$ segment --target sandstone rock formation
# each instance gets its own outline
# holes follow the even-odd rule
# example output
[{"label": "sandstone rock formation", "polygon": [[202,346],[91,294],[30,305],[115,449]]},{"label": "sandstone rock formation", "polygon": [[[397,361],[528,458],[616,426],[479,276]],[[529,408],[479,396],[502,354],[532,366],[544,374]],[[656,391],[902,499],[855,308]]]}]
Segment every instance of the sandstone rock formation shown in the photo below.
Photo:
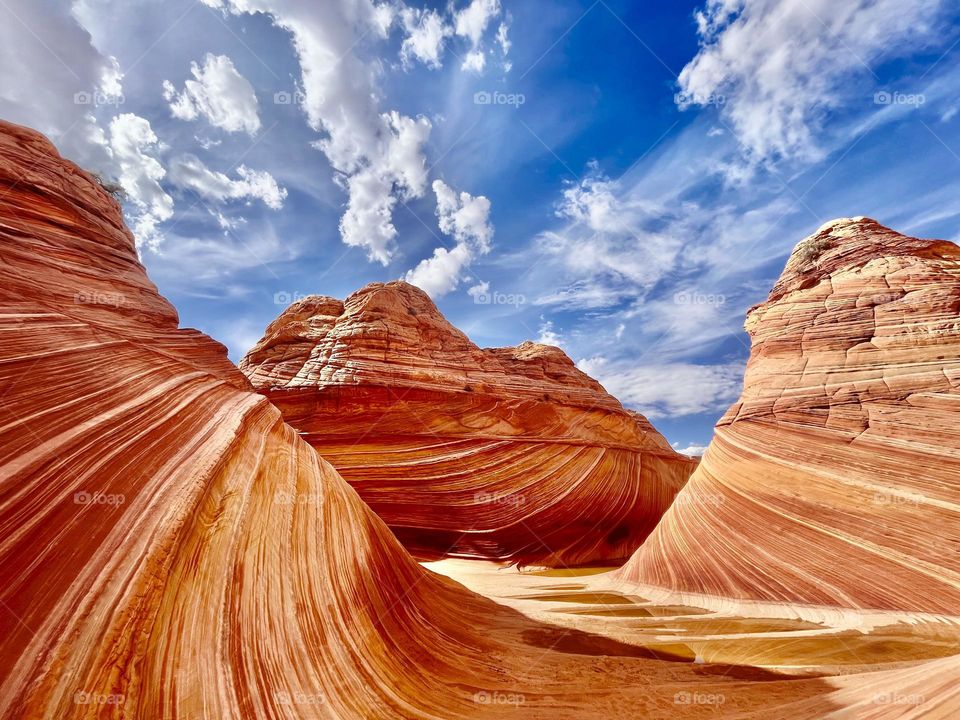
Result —
[{"label": "sandstone rock formation", "polygon": [[421,569],[333,469],[309,447],[227,359],[224,347],[195,331],[177,329],[178,317],[145,275],[117,205],[85,172],[61,160],[49,142],[31,131],[0,122],[0,614],[0,718],[244,718],[432,716],[434,706],[474,709],[468,693],[451,686],[489,645],[466,632],[458,618],[473,598]]},{"label": "sandstone rock formation", "polygon": [[797,246],[768,300],[750,311],[745,325],[753,340],[742,397],[722,418],[701,464],[658,527],[618,576],[622,579],[670,591],[702,604],[713,598],[959,615],[960,611],[960,248],[949,242],[908,238],[863,217],[831,222]]},{"label": "sandstone rock formation", "polygon": [[559,348],[527,342],[512,348],[480,349],[446,320],[423,290],[402,282],[369,285],[343,301],[311,295],[286,309],[239,365],[255,387],[280,408],[286,420],[340,472],[411,550],[422,557],[455,556],[488,558],[549,565],[614,564],[627,558],[654,526],[697,463],[676,453],[643,416],[626,410],[595,381],[580,371]]},{"label": "sandstone rock formation", "polygon": [[[0,718],[154,720],[431,718],[603,718],[673,717],[678,692],[729,696],[727,708],[735,711],[813,698],[829,689],[820,680],[756,682],[651,658],[645,649],[535,622],[419,567],[353,491],[227,361],[224,348],[196,331],[179,329],[176,314],[145,275],[115,202],[85,173],[59,157],[48,141],[32,131],[0,122],[0,527]],[[712,708],[691,707],[690,716],[706,716]]]},{"label": "sandstone rock formation", "polygon": [[[0,122],[0,543],[0,718],[147,720],[449,718],[815,718],[954,718],[960,707],[955,633],[917,617],[846,647],[838,630],[805,622],[776,623],[686,607],[658,605],[631,594],[599,593],[569,570],[510,575],[492,564],[447,560],[436,563],[496,600],[489,600],[414,563],[382,522],[228,361],[223,347],[196,331],[178,329],[176,314],[145,275],[114,200],[35,132]],[[837,674],[839,668],[852,674],[787,680],[792,671]],[[893,661],[899,667],[864,673]]]}]

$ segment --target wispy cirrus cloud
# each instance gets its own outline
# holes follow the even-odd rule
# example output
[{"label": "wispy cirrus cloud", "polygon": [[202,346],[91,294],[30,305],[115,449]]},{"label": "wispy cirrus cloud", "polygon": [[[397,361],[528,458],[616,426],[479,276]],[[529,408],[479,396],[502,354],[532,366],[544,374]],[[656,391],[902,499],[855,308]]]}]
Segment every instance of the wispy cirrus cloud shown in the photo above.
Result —
[{"label": "wispy cirrus cloud", "polygon": [[730,123],[750,160],[758,162],[790,158],[816,162],[825,154],[816,137],[830,113],[853,101],[864,105],[870,94],[864,92],[865,84],[851,85],[851,79],[866,79],[868,88],[877,78],[873,67],[883,61],[912,54],[943,39],[938,20],[947,3],[940,0],[738,0],[711,0],[696,15],[701,42],[699,53],[683,68],[678,81],[687,104],[719,105],[721,115]]},{"label": "wispy cirrus cloud", "polygon": [[274,210],[282,209],[287,193],[286,188],[281,187],[269,172],[253,170],[241,164],[237,169],[238,177],[233,179],[221,172],[212,170],[193,154],[184,154],[170,161],[169,178],[172,183],[180,187],[193,190],[207,200],[221,203],[230,200],[260,200],[268,207]]},{"label": "wispy cirrus cloud", "polygon": [[649,418],[677,417],[708,412],[720,413],[740,395],[744,367],[739,363],[723,364],[663,363],[638,365],[626,359],[612,361],[602,356],[595,356],[578,361],[578,368],[598,379],[607,390],[626,404],[635,408]]}]

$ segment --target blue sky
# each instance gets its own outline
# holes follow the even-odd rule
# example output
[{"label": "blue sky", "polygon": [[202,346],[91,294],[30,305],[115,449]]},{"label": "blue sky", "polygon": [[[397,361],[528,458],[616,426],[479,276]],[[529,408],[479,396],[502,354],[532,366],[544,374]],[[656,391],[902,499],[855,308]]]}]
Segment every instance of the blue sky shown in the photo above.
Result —
[{"label": "blue sky", "polygon": [[0,8],[0,116],[46,131],[67,156],[126,185],[126,210],[150,275],[180,312],[183,325],[198,327],[226,344],[237,361],[290,299],[313,292],[343,297],[369,282],[406,278],[428,289],[448,318],[482,346],[509,345],[532,337],[558,345],[627,405],[643,411],[681,449],[707,444],[715,420],[738,394],[749,343],[741,328],[746,309],[764,299],[795,243],[834,217],[867,215],[908,234],[957,240],[960,230],[960,7],[937,0],[718,0],[683,2],[457,0],[453,3],[357,0],[7,0]]}]

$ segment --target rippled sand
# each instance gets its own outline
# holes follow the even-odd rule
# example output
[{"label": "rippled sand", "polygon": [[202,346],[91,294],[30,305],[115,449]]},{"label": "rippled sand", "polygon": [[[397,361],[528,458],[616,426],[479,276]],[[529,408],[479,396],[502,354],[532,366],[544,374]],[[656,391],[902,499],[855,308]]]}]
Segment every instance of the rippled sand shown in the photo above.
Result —
[{"label": "rippled sand", "polygon": [[[960,631],[956,625],[931,620],[891,618],[889,624],[875,625],[867,631],[789,618],[739,616],[698,607],[661,604],[634,594],[608,589],[603,569],[579,569],[521,572],[514,567],[475,561],[447,560],[425,564],[429,569],[447,576],[538,624],[556,627],[559,633],[550,652],[597,654],[601,638],[621,644],[612,655],[659,658],[665,662],[728,666],[733,676],[750,676],[749,668],[764,669],[785,677],[835,675],[898,667],[918,661],[946,657],[960,652]],[[542,644],[542,630],[524,636],[529,645]],[[559,637],[565,629],[589,634],[589,639],[580,635],[574,640]],[[558,576],[569,582],[556,583]]]}]

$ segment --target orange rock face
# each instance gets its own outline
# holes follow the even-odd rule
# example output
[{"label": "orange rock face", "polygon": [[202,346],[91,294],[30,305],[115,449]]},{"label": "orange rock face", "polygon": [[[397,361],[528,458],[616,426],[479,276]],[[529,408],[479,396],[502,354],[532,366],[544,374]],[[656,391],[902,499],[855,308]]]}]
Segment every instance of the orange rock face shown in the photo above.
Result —
[{"label": "orange rock face", "polygon": [[[666,668],[641,648],[531,620],[418,566],[358,496],[226,359],[225,348],[196,331],[178,329],[176,314],[145,275],[116,204],[88,175],[59,157],[50,143],[32,131],[0,122],[0,600],[0,717],[210,720],[229,718],[510,718],[554,718],[672,716],[677,692],[729,693],[731,707],[742,709],[764,703],[767,689],[720,676],[705,681],[690,670]],[[779,688],[776,700],[813,697],[827,688],[817,681]],[[561,639],[580,651],[550,652]]]},{"label": "orange rock face", "polygon": [[749,312],[746,325],[753,343],[741,399],[723,417],[702,463],[654,533],[619,574],[624,579],[680,592],[727,598],[948,614],[960,614],[960,250],[953,243],[908,238],[863,217],[832,222],[798,245],[768,301]]},{"label": "orange rock face", "polygon": [[485,676],[469,670],[491,646],[466,632],[459,618],[467,607],[484,615],[488,605],[420,568],[356,494],[295,432],[227,359],[224,347],[195,331],[178,329],[178,316],[145,275],[117,205],[87,174],[61,159],[44,137],[0,122],[0,393],[0,718],[112,718],[394,717],[427,716],[433,706],[474,709],[469,693],[451,683]]},{"label": "orange rock face", "polygon": [[[854,654],[835,651],[831,629],[730,617],[598,590],[572,573],[511,574],[494,564],[448,560],[435,564],[496,600],[488,599],[418,565],[358,496],[226,359],[225,348],[196,331],[184,330],[139,263],[115,202],[87,175],[60,157],[44,137],[0,122],[0,566],[0,717],[137,720],[449,718],[557,718],[792,717],[955,717],[958,706],[955,648],[944,628],[896,626],[878,638],[864,635]],[[900,659],[944,658],[892,671],[793,679],[768,669],[852,663],[855,670],[887,657],[896,643]]]},{"label": "orange rock face", "polygon": [[240,365],[254,386],[282,410],[285,419],[339,471],[414,553],[422,557],[461,556],[553,565],[612,564],[625,559],[649,533],[697,463],[676,453],[643,416],[627,411],[595,381],[580,371],[560,349],[528,342],[513,348],[480,349],[445,319],[427,295],[409,283],[393,282],[367,286],[344,301],[315,296],[293,303],[270,327]]}]

